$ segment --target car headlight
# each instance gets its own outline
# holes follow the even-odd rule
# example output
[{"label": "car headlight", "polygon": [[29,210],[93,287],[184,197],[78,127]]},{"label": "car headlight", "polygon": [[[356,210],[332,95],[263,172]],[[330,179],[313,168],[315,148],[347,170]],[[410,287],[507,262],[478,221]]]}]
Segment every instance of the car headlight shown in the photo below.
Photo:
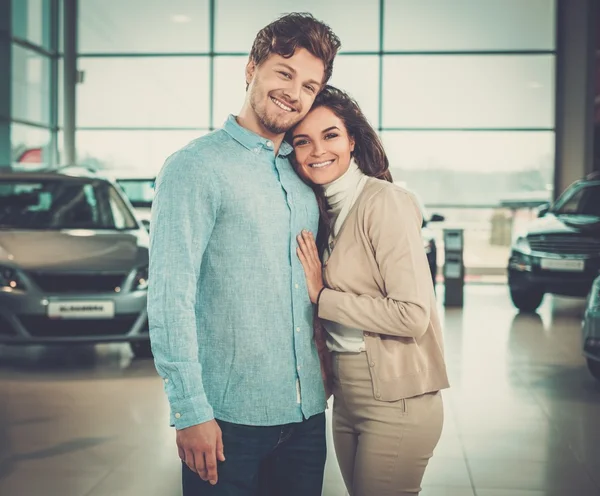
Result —
[{"label": "car headlight", "polygon": [[531,254],[531,247],[529,242],[526,236],[519,236],[514,243],[512,249],[526,255]]},{"label": "car headlight", "polygon": [[23,284],[16,270],[10,267],[0,266],[0,289],[6,289],[11,290],[18,289],[22,290],[25,289]]},{"label": "car headlight", "polygon": [[135,277],[133,283],[133,290],[146,290],[148,287],[148,266],[140,268],[136,271]]}]

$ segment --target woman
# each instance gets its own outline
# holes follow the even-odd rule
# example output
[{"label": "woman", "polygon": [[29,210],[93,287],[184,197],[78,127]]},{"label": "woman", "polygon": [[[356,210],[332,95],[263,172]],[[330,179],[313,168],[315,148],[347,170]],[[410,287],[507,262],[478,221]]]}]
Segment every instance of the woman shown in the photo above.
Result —
[{"label": "woman", "polygon": [[301,177],[314,186],[321,207],[322,219],[316,241],[312,233],[304,232],[298,236],[298,255],[305,271],[311,301],[317,305],[317,312],[326,329],[327,348],[332,352],[333,424],[335,448],[343,478],[351,496],[401,496],[418,494],[426,466],[441,435],[443,420],[443,408],[440,390],[448,387],[441,332],[432,282],[420,232],[422,218],[417,202],[409,192],[393,184],[388,168],[388,160],[379,139],[356,103],[343,91],[327,86],[318,97],[310,113],[287,137],[294,147],[295,165]]}]

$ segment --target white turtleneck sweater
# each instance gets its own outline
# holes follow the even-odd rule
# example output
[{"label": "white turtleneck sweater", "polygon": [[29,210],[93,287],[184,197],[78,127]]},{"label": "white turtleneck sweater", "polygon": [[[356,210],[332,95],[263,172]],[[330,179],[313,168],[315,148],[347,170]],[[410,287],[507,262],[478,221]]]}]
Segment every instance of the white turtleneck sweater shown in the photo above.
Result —
[{"label": "white turtleneck sweater", "polygon": [[[323,186],[323,191],[327,201],[331,224],[331,232],[329,240],[329,248],[324,254],[324,262],[330,256],[332,247],[348,214],[365,186],[368,176],[364,175],[356,163],[352,160],[347,171],[339,178],[332,182]],[[333,352],[357,353],[365,350],[363,330],[350,328],[336,322],[323,320],[325,327],[328,332],[327,339],[327,346]]]}]

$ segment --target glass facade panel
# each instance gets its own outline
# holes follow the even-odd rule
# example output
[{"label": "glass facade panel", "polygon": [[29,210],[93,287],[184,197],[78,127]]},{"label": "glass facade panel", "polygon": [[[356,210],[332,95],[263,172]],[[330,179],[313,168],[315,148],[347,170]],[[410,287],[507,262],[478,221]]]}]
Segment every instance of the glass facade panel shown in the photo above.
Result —
[{"label": "glass facade panel", "polygon": [[325,2],[318,0],[305,0],[301,2],[293,0],[255,0],[251,2],[241,2],[237,0],[215,0],[215,51],[220,52],[234,52],[249,53],[254,39],[258,31],[281,15],[292,12],[310,12],[318,19],[330,25],[341,40],[343,51],[379,51],[379,0],[332,0]]},{"label": "glass facade panel", "polygon": [[79,2],[79,53],[190,53],[207,52],[209,48],[209,0],[84,0]]},{"label": "glass facade panel", "polygon": [[79,70],[84,71],[84,83],[77,85],[77,127],[190,127],[205,128],[209,126],[208,120],[209,96],[208,92],[209,80],[208,68],[209,62],[207,57],[144,57],[140,58],[122,57],[112,58],[79,58]]},{"label": "glass facade panel", "polygon": [[384,49],[388,51],[443,51],[516,50],[555,50],[555,0],[385,0]]}]

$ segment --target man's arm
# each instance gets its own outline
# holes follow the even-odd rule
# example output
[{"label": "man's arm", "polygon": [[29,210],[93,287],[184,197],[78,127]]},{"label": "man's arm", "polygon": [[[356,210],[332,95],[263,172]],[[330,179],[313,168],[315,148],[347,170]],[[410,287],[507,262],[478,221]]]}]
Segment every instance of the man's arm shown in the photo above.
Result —
[{"label": "man's arm", "polygon": [[196,154],[187,150],[182,150],[169,157],[157,179],[151,217],[148,310],[150,335],[156,368],[162,378],[171,408],[171,423],[179,430],[214,419],[213,410],[207,399],[202,380],[202,367],[198,360],[197,319],[196,297],[202,258],[212,232],[219,207],[220,197],[210,170],[206,169]]}]

